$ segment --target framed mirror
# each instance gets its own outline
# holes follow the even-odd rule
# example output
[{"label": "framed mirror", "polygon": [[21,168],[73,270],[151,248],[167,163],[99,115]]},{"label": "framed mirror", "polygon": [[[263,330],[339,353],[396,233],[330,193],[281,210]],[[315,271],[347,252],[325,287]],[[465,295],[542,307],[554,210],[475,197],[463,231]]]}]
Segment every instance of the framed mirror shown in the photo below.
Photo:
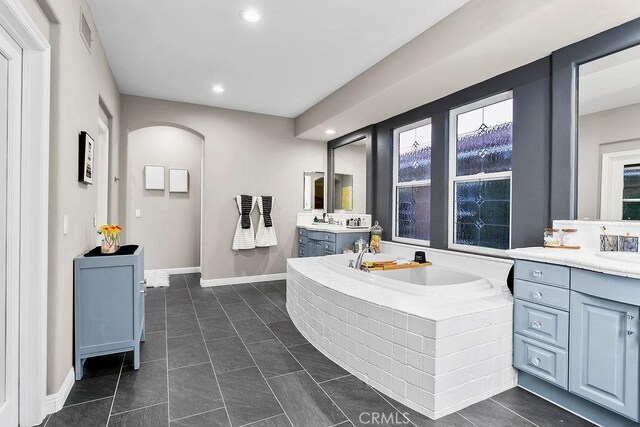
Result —
[{"label": "framed mirror", "polygon": [[372,177],[371,149],[372,141],[372,128],[370,127],[329,142],[328,147],[328,173],[327,204],[328,212],[340,212],[358,214],[371,213]]},{"label": "framed mirror", "polygon": [[640,119],[640,46],[635,46],[578,66],[578,125],[577,152],[578,156],[577,173],[577,219],[618,220],[633,220],[640,221]]},{"label": "framed mirror", "polygon": [[303,174],[303,210],[325,210],[325,172],[309,171],[305,171]]},{"label": "framed mirror", "polygon": [[634,110],[640,111],[640,19],[636,19],[552,53],[552,106],[551,219],[631,220],[638,218],[640,192],[638,188],[638,174],[635,149],[640,150],[640,122]]}]

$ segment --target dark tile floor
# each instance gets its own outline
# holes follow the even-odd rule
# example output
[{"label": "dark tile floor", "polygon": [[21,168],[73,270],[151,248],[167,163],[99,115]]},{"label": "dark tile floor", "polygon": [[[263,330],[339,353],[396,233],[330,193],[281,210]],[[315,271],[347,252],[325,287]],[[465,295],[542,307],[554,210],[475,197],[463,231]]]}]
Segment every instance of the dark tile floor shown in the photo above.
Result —
[{"label": "dark tile floor", "polygon": [[206,288],[199,287],[199,274],[171,275],[169,288],[149,289],[146,310],[147,335],[141,351],[142,364],[138,371],[133,370],[131,353],[89,359],[85,365],[85,377],[74,385],[63,409],[44,420],[46,426],[231,426],[324,426],[381,425],[371,421],[371,414],[384,414],[392,425],[437,426],[585,426],[589,423],[521,389],[513,389],[436,421],[431,420],[380,394],[332,362],[319,352],[299,333],[286,314],[286,286],[284,281]]}]

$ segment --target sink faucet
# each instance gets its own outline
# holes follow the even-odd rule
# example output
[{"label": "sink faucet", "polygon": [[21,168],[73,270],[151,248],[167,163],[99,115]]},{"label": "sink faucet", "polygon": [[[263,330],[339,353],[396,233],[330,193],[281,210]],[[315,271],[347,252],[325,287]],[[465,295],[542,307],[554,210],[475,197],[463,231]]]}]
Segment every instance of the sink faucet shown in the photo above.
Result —
[{"label": "sink faucet", "polygon": [[375,249],[371,248],[368,244],[365,244],[363,251],[359,253],[355,264],[353,267],[354,268],[358,270],[361,268],[363,259],[365,253],[375,253]]}]

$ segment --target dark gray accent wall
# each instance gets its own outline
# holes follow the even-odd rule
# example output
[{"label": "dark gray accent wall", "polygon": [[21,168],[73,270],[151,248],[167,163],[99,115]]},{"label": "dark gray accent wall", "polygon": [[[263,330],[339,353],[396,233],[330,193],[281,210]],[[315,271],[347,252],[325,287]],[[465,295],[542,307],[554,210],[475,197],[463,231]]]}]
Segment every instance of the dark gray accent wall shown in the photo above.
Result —
[{"label": "dark gray accent wall", "polygon": [[552,152],[551,177],[553,184],[551,191],[551,217],[555,219],[575,219],[577,215],[577,161],[579,153],[577,149],[578,85],[578,69],[579,65],[640,44],[640,18],[639,18],[561,49],[552,54]]},{"label": "dark gray accent wall", "polygon": [[332,183],[334,183],[334,161],[335,149],[364,139],[366,146],[366,213],[371,213],[374,201],[375,173],[374,160],[375,154],[373,151],[373,141],[375,137],[375,128],[371,125],[330,141],[327,144],[327,187],[326,191],[327,195],[327,212],[334,212],[334,197],[335,189]]},{"label": "dark gray accent wall", "polygon": [[431,246],[435,248],[447,248],[449,203],[448,198],[448,166],[449,110],[506,91],[513,90],[514,100],[513,170],[513,208],[512,247],[541,245],[542,231],[550,222],[549,174],[550,168],[550,114],[551,109],[550,84],[550,58],[545,58],[503,74],[435,101],[386,120],[375,125],[375,137],[373,143],[375,180],[373,214],[384,228],[384,240],[391,240],[392,225],[393,143],[393,129],[430,117],[432,128]]}]

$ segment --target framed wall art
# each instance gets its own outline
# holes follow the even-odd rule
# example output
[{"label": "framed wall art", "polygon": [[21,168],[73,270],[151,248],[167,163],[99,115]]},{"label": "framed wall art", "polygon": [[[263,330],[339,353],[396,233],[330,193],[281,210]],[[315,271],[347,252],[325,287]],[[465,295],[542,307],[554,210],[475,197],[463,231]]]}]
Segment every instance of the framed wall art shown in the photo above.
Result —
[{"label": "framed wall art", "polygon": [[94,159],[95,147],[95,142],[91,136],[86,132],[82,131],[79,137],[79,168],[78,181],[87,184],[92,184],[93,182]]}]

